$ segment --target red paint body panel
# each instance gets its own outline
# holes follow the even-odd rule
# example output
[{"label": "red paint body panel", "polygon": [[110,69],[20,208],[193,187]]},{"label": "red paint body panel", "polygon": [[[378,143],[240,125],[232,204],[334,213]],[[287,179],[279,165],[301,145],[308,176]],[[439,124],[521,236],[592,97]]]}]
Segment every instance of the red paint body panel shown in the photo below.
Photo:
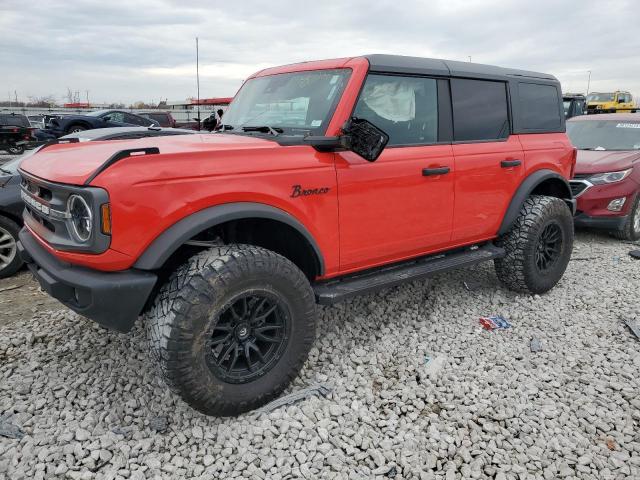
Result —
[{"label": "red paint body panel", "polygon": [[[522,147],[517,136],[512,135],[506,141],[481,143],[459,144],[453,145],[456,171],[455,206],[452,241],[478,241],[494,237],[499,228],[512,196],[524,177],[525,167]],[[522,160],[523,164],[519,167],[501,168],[502,160]]]},{"label": "red paint body panel", "polygon": [[[454,166],[451,144],[430,146],[387,148],[376,162],[371,163],[350,152],[339,153],[336,160],[339,191],[341,238],[341,267],[349,271],[412,256],[420,255],[443,248],[450,240],[453,214]],[[450,174],[431,177],[422,176],[422,168],[446,166],[452,170]]]}]

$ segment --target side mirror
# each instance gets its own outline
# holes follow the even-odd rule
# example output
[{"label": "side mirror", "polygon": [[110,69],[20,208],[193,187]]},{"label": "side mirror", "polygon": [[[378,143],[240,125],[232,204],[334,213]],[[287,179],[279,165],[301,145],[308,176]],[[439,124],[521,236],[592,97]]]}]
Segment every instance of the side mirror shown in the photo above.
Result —
[{"label": "side mirror", "polygon": [[367,120],[355,117],[352,117],[347,123],[343,129],[346,136],[346,140],[347,148],[368,161],[373,162],[378,158],[386,146],[389,140],[389,136],[383,131]]},{"label": "side mirror", "polygon": [[111,121],[111,118],[108,114],[107,116],[103,116],[102,119],[102,120],[106,122]]}]

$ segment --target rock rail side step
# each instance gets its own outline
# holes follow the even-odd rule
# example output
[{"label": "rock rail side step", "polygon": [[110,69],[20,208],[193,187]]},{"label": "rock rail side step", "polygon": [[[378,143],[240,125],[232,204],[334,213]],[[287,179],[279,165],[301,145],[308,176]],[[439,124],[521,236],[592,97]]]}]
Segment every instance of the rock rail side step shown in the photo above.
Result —
[{"label": "rock rail side step", "polygon": [[472,266],[482,262],[504,257],[505,250],[492,244],[488,243],[483,245],[460,250],[446,254],[433,255],[394,265],[380,268],[375,270],[314,284],[313,287],[317,303],[323,305],[331,305],[357,295],[372,293],[382,289],[399,285],[403,283],[424,279],[437,274],[460,268]]}]

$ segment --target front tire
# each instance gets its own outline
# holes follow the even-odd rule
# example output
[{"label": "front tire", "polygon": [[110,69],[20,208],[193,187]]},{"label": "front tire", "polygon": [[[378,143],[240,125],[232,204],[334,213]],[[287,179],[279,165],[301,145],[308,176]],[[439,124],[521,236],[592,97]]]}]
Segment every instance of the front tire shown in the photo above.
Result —
[{"label": "front tire", "polygon": [[500,281],[510,289],[518,292],[538,294],[546,292],[555,286],[564,274],[572,253],[574,234],[573,219],[569,209],[563,200],[552,197],[533,195],[526,200],[511,230],[495,242],[506,250],[506,257],[495,260],[495,270]]},{"label": "front tire", "polygon": [[18,253],[17,248],[18,235],[20,228],[13,220],[0,216],[0,278],[5,278],[9,277],[18,271],[22,267],[23,263]]},{"label": "front tire", "polygon": [[611,232],[613,236],[621,240],[635,241],[640,239],[640,192],[636,196],[624,227],[620,230]]},{"label": "front tire", "polygon": [[315,304],[313,292],[306,277],[292,262],[270,250],[248,245],[230,245],[211,248],[192,257],[173,274],[159,292],[146,320],[152,357],[159,363],[161,374],[168,386],[192,407],[208,415],[228,416],[235,415],[260,407],[281,393],[302,368],[315,337]]},{"label": "front tire", "polygon": [[69,134],[74,133],[78,133],[87,130],[87,128],[86,127],[82,125],[76,124],[77,125],[73,125],[68,128],[66,133]]}]

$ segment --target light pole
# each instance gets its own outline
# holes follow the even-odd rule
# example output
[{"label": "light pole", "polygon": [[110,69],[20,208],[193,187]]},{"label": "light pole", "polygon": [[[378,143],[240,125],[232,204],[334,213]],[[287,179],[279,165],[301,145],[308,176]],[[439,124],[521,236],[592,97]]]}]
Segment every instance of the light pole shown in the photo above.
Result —
[{"label": "light pole", "polygon": [[590,94],[589,93],[590,87],[591,73],[592,73],[590,69],[588,72],[588,82],[586,95]]},{"label": "light pole", "polygon": [[200,99],[199,76],[199,46],[198,37],[196,37],[196,62],[197,84],[197,105],[198,127],[199,132],[201,128],[200,107]]}]

